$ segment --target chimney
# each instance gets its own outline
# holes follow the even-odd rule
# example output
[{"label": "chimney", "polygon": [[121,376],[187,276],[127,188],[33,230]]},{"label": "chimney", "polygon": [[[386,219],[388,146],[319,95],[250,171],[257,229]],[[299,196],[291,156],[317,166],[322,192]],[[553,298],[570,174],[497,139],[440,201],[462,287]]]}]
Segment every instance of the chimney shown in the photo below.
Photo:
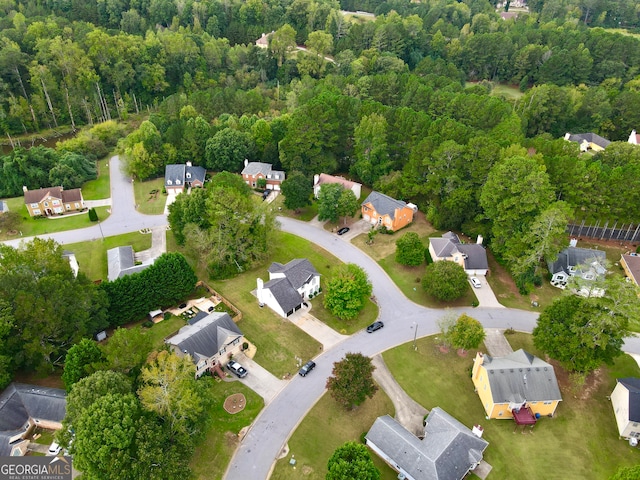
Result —
[{"label": "chimney", "polygon": [[187,167],[191,167],[192,166],[192,162],[188,161],[187,160],[186,165]]},{"label": "chimney", "polygon": [[636,133],[637,133],[635,129],[634,128],[631,132],[630,137],[629,135],[628,143],[635,144],[637,144],[637,140]]},{"label": "chimney", "polygon": [[249,162],[248,163],[248,159],[245,158],[244,162],[244,166],[247,167]]},{"label": "chimney", "polygon": [[319,175],[317,174],[315,174],[313,180],[313,182],[314,186],[318,184],[319,179]]},{"label": "chimney", "polygon": [[569,141],[570,135],[571,135],[570,133],[566,133],[564,136],[564,139],[568,141]]},{"label": "chimney", "polygon": [[474,425],[472,430],[472,434],[473,434],[479,438],[482,438],[483,432],[483,427],[482,427],[479,425]]},{"label": "chimney", "polygon": [[28,190],[27,186],[23,186],[23,188],[22,186],[23,192],[27,192]]},{"label": "chimney", "polygon": [[264,281],[260,278],[257,278],[257,288],[256,295],[260,306],[264,305],[263,294]]},{"label": "chimney", "polygon": [[477,240],[476,244],[481,245],[483,244],[483,237],[482,235],[478,235]]}]

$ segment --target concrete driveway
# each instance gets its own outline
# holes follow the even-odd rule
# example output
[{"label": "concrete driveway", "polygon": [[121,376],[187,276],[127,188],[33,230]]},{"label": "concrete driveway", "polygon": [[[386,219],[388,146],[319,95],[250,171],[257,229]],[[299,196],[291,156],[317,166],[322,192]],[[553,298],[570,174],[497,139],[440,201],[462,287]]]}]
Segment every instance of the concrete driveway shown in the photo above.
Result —
[{"label": "concrete driveway", "polygon": [[492,289],[485,276],[479,275],[475,277],[481,282],[482,286],[481,288],[474,288],[469,279],[469,283],[471,284],[472,289],[478,300],[479,306],[483,307],[500,308],[506,308],[499,303]]},{"label": "concrete driveway", "polygon": [[233,378],[241,382],[256,392],[264,399],[265,405],[268,405],[287,384],[287,381],[279,379],[243,353],[236,354],[233,358],[246,368],[248,372],[247,376],[241,379],[234,376]]},{"label": "concrete driveway", "polygon": [[302,308],[302,309],[289,316],[289,320],[295,325],[322,344],[323,350],[327,350],[350,337],[340,334],[319,320],[310,313],[310,308]]}]

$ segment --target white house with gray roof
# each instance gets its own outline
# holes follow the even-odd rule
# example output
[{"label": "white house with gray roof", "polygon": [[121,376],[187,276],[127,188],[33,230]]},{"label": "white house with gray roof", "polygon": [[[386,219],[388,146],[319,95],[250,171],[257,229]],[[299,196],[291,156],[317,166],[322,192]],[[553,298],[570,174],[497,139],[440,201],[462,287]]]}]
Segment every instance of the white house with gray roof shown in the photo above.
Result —
[{"label": "white house with gray roof", "polygon": [[257,187],[257,181],[263,178],[266,182],[266,190],[279,190],[282,183],[285,179],[285,174],[283,171],[273,170],[272,164],[257,162],[250,162],[245,159],[244,168],[241,173],[243,179],[250,187],[255,188]]},{"label": "white house with gray roof", "polygon": [[0,456],[18,456],[25,455],[29,444],[27,439],[35,427],[56,430],[62,428],[62,422],[66,413],[66,392],[60,389],[16,383],[11,383],[0,395]]},{"label": "white house with gray roof", "polygon": [[266,283],[258,277],[256,294],[259,304],[268,306],[281,316],[285,318],[301,308],[304,301],[320,291],[320,275],[310,262],[306,259],[295,259],[284,265],[275,261],[268,269],[270,280]]},{"label": "white house with gray roof", "polygon": [[193,324],[182,327],[177,334],[164,341],[177,353],[181,355],[190,355],[196,366],[196,378],[219,365],[225,365],[228,361],[229,357],[240,352],[244,338],[242,333],[228,313],[222,312],[212,312],[206,317]]},{"label": "white house with gray roof", "polygon": [[116,247],[107,251],[108,271],[108,280],[113,281],[124,276],[140,272],[153,264],[155,258],[137,265],[136,263],[132,246],[122,246],[120,247]]},{"label": "white house with gray roof", "polygon": [[450,231],[446,233],[441,237],[429,238],[429,252],[433,261],[452,261],[462,266],[467,274],[471,276],[481,275],[486,276],[488,269],[488,263],[486,251],[482,244],[482,237],[478,236],[477,244],[463,244],[455,233]]},{"label": "white house with gray roof", "polygon": [[570,246],[559,253],[555,261],[548,264],[549,273],[552,275],[551,284],[564,290],[570,277],[577,276],[586,281],[594,281],[603,277],[606,273],[606,254],[604,251],[591,249],[579,248],[575,246]]},{"label": "white house with gray roof", "polygon": [[203,188],[206,176],[206,171],[203,167],[197,166],[193,166],[191,162],[186,162],[186,164],[170,164],[165,166],[165,189],[167,193],[176,195],[183,192],[185,188],[190,188],[194,187]]},{"label": "white house with gray roof", "polygon": [[409,480],[460,480],[477,467],[483,458],[483,453],[489,443],[478,436],[456,419],[437,406],[428,415],[425,424],[423,440],[417,437],[388,415],[378,417],[365,437],[367,445],[390,466]]}]

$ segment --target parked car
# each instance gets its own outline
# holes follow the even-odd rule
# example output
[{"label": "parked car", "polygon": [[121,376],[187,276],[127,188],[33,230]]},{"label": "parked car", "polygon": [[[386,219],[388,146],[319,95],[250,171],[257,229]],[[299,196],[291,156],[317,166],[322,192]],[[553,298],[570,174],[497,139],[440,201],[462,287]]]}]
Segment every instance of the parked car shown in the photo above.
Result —
[{"label": "parked car", "polygon": [[304,377],[315,368],[316,365],[315,362],[310,360],[300,369],[299,374],[303,377]]},{"label": "parked car", "polygon": [[369,334],[370,333],[374,332],[384,327],[384,323],[381,321],[376,321],[367,327],[366,330]]},{"label": "parked car", "polygon": [[248,372],[242,365],[237,362],[233,361],[231,361],[227,363],[227,368],[234,374],[239,378],[244,378],[248,373]]},{"label": "parked car", "polygon": [[341,227],[337,232],[338,235],[342,235],[350,231],[349,227]]},{"label": "parked car", "polygon": [[471,277],[470,280],[474,288],[481,288],[482,285],[479,279],[475,277]]},{"label": "parked car", "polygon": [[61,450],[62,449],[60,445],[55,442],[53,442],[49,447],[47,455],[55,456],[59,454]]}]

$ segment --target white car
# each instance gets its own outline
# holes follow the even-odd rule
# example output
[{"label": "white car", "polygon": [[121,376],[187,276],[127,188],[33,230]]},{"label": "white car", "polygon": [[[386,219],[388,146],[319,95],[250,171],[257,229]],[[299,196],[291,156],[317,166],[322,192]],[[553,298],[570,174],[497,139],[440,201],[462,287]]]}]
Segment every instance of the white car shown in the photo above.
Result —
[{"label": "white car", "polygon": [[482,285],[479,279],[475,277],[471,277],[470,279],[471,283],[474,288],[481,288]]},{"label": "white car", "polygon": [[47,455],[54,456],[58,455],[62,449],[60,445],[55,442],[53,442],[49,447]]}]

